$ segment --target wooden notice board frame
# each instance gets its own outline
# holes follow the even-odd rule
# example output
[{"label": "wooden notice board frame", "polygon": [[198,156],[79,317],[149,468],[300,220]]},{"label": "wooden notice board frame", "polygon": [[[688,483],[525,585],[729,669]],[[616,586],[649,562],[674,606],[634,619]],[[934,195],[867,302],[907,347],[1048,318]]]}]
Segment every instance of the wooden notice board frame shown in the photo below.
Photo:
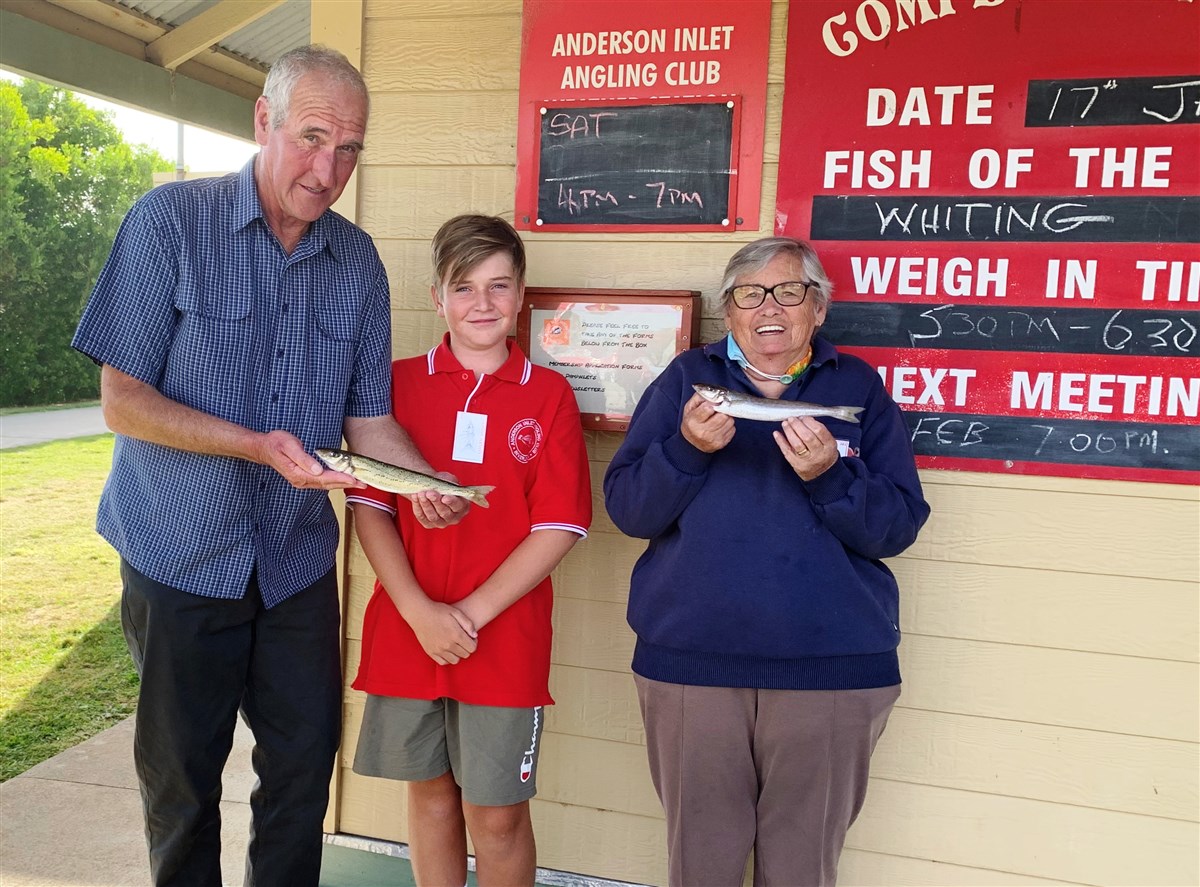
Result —
[{"label": "wooden notice board frame", "polygon": [[585,429],[626,431],[633,412],[646,388],[676,355],[698,344],[701,295],[699,291],[528,287],[517,320],[517,341],[533,363],[561,372],[576,393]]},{"label": "wooden notice board frame", "polygon": [[[533,153],[533,186],[529,206],[519,206],[517,216],[525,229],[561,232],[659,232],[670,231],[731,232],[738,228],[737,199],[742,103],[741,95],[594,100],[550,100],[537,103],[537,136]],[[727,130],[715,134],[728,141],[728,150],[712,157],[705,149],[711,139],[691,125],[696,120],[676,120],[669,130],[655,129],[653,137],[645,131],[646,120],[675,114],[694,117],[705,110],[718,111]],[[717,218],[701,207],[705,193],[725,199],[725,210]],[[561,151],[561,166],[549,180],[546,158]],[[703,187],[715,177],[724,177],[726,186],[719,190]]]}]

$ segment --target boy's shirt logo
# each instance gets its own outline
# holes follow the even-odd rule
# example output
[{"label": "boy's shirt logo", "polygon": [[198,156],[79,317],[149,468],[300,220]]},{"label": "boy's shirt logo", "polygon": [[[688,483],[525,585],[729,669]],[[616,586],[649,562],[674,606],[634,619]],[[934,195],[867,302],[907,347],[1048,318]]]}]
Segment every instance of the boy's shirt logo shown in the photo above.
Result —
[{"label": "boy's shirt logo", "polygon": [[543,438],[542,428],[537,420],[532,418],[527,418],[517,422],[512,426],[508,438],[509,446],[513,456],[521,463],[527,463],[537,456],[541,449]]}]

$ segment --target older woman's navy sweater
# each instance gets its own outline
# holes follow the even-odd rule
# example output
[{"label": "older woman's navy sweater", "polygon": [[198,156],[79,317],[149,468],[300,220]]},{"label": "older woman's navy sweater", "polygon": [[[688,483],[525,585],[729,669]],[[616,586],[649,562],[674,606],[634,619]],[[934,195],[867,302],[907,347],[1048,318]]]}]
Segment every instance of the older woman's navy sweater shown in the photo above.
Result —
[{"label": "older woman's navy sweater", "polygon": [[682,410],[698,381],[758,396],[739,365],[728,360],[725,340],[680,354],[648,388],[634,413],[628,433],[605,474],[605,505],[615,524],[626,534],[650,540],[632,575],[627,620],[638,636],[632,670],[649,679],[682,684],[773,689],[850,689],[888,686],[900,682],[897,650],[900,637],[897,582],[881,559],[899,554],[913,543],[930,510],[922,495],[905,420],[871,366],[816,337],[811,368],[785,391],[781,399],[863,407],[860,424],[822,418],[846,455],[813,481],[804,482],[792,471],[771,436],[778,423],[737,419],[735,436],[726,448],[708,455],[689,444],[680,432]]}]

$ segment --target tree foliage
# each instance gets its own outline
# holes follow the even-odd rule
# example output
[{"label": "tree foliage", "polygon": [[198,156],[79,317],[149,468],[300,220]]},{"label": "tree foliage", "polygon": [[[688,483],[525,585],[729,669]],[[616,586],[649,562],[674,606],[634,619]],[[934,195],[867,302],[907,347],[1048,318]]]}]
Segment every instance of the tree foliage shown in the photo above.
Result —
[{"label": "tree foliage", "polygon": [[173,169],[172,163],[147,146],[128,146],[107,113],[95,111],[64,90],[26,79],[18,85],[0,81],[0,406],[38,405],[92,399],[98,395],[98,369],[85,357],[71,349],[70,341],[84,304],[106,258],[120,221],[133,202],[152,187],[152,173]]}]

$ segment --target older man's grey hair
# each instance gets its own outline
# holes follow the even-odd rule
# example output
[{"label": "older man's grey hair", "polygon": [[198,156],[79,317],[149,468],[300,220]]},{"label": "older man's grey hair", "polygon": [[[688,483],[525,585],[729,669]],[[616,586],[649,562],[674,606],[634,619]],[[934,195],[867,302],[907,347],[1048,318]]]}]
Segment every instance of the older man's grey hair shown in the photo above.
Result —
[{"label": "older man's grey hair", "polygon": [[750,279],[778,256],[790,256],[800,261],[804,269],[805,281],[816,286],[809,291],[808,299],[816,299],[816,307],[828,309],[832,294],[832,285],[815,251],[807,242],[785,237],[770,237],[754,241],[739,249],[731,258],[726,267],[720,290],[720,307],[723,313],[730,307],[731,299],[728,291],[740,277],[746,283],[757,282]]},{"label": "older man's grey hair", "polygon": [[272,129],[278,129],[288,118],[292,93],[297,83],[307,74],[320,74],[330,82],[347,86],[361,95],[369,111],[369,95],[365,81],[361,74],[342,53],[319,44],[310,44],[289,51],[280,57],[271,67],[263,87],[263,97],[267,99]]}]

